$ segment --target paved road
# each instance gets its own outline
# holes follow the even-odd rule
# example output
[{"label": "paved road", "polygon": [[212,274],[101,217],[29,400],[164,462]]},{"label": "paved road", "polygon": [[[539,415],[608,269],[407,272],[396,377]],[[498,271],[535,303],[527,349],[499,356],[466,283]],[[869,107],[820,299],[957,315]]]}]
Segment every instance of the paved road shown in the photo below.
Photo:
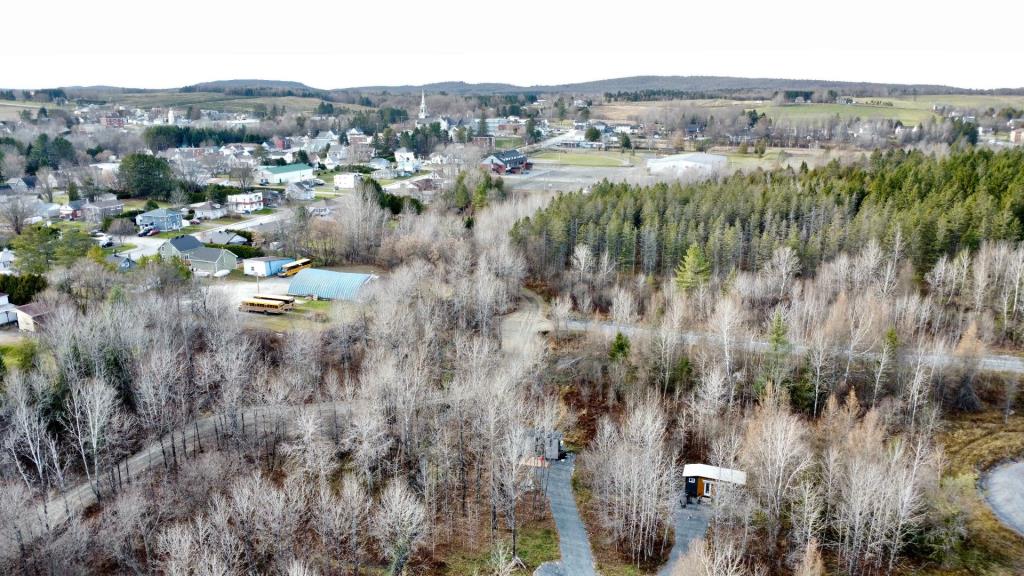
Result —
[{"label": "paved road", "polygon": [[983,492],[985,499],[996,515],[1003,523],[1023,537],[1024,537],[1024,461],[1000,465],[987,474],[983,483]]},{"label": "paved road", "polygon": [[711,513],[710,505],[706,504],[700,505],[692,502],[684,509],[677,500],[674,515],[674,526],[675,538],[668,562],[658,572],[658,576],[669,576],[675,564],[681,556],[687,553],[690,542],[694,540],[705,536],[709,525]]},{"label": "paved road", "polygon": [[[610,322],[587,320],[567,320],[566,325],[567,330],[579,332],[598,330],[610,336],[620,331],[627,336],[633,337],[649,332],[652,328],[636,324],[621,325]],[[986,355],[979,360],[980,371],[1013,374],[1024,374],[1024,358],[1007,355]],[[682,343],[688,345],[701,343],[717,345],[719,341],[712,333],[691,331],[680,333]],[[750,338],[735,340],[732,344],[732,349],[764,353],[770,348],[767,341]],[[955,367],[962,366],[964,360],[951,354],[945,355],[927,355],[921,356],[926,363],[939,367]],[[807,347],[799,343],[793,343],[790,350],[794,354],[802,354],[807,351]],[[878,356],[874,353],[862,354],[856,354],[855,358],[871,359]],[[903,357],[904,361],[916,360],[916,355],[908,354]],[[841,357],[846,351],[837,349],[833,352]]]},{"label": "paved road", "polygon": [[[549,469],[548,490],[548,497],[559,536],[559,545],[561,556],[560,573],[569,576],[597,576],[588,536],[579,514],[572,488],[572,478],[575,456],[569,455],[564,460],[552,462]],[[559,574],[551,568],[546,568],[541,574]]]}]

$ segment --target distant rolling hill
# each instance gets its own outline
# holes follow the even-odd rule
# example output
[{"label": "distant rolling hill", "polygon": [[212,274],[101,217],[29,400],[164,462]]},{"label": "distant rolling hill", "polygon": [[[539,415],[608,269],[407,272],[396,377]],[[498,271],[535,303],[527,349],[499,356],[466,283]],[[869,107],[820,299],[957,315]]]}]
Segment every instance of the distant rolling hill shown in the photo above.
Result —
[{"label": "distant rolling hill", "polygon": [[204,82],[169,90],[151,90],[102,86],[82,86],[66,87],[68,94],[81,97],[152,92],[176,92],[183,93],[210,92],[243,97],[268,96],[295,96],[328,99],[351,99],[353,94],[408,94],[423,91],[456,94],[485,94],[551,93],[595,94],[642,91],[672,91],[693,95],[688,97],[768,97],[781,90],[800,91],[835,90],[848,96],[885,96],[915,94],[1024,94],[1024,88],[1009,88],[993,90],[975,90],[943,85],[917,84],[896,84],[805,79],[751,78],[717,76],[635,76],[566,84],[522,86],[504,83],[470,83],[459,81],[441,82],[419,85],[369,86],[327,89],[312,87],[302,82],[259,79],[239,79]]}]

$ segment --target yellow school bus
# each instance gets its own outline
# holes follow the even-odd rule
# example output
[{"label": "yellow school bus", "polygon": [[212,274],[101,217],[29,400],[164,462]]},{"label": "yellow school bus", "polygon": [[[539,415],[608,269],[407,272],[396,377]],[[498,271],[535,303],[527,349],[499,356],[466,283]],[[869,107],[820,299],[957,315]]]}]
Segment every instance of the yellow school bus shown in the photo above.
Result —
[{"label": "yellow school bus", "polygon": [[281,314],[285,313],[287,304],[281,301],[256,298],[246,298],[241,303],[239,307],[239,311],[268,314]]},{"label": "yellow school bus", "polygon": [[295,298],[291,296],[283,295],[257,294],[251,297],[252,299],[269,301],[280,302],[284,305],[283,310],[290,310],[294,308]]},{"label": "yellow school bus", "polygon": [[295,275],[300,271],[312,267],[313,261],[307,258],[302,258],[283,266],[278,274],[279,277],[289,277]]}]

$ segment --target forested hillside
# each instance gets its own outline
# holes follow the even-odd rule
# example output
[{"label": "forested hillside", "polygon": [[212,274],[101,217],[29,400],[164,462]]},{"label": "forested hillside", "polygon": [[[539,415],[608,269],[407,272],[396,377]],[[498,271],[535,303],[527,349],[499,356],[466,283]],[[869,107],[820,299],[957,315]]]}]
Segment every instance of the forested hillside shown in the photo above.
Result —
[{"label": "forested hillside", "polygon": [[756,270],[771,257],[776,248],[787,245],[797,252],[803,273],[813,273],[819,264],[844,252],[858,251],[872,238],[888,243],[897,229],[901,231],[917,276],[927,273],[941,255],[976,248],[985,240],[1020,240],[1024,210],[1024,150],[997,152],[973,149],[938,158],[918,152],[893,151],[874,154],[858,165],[842,166],[836,162],[816,170],[760,172],[697,184],[660,184],[644,187],[604,182],[588,193],[561,194],[544,210],[516,224],[512,236],[524,250],[534,275],[552,281],[566,268],[576,244],[587,244],[596,255],[606,252],[621,273],[672,274],[689,247],[695,244],[702,248],[716,276],[725,276],[736,270]]}]

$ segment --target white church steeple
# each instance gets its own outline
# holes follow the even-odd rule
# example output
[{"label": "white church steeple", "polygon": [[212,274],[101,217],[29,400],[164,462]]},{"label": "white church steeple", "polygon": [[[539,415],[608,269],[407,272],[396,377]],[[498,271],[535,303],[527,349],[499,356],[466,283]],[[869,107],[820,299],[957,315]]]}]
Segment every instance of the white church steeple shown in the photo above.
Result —
[{"label": "white church steeple", "polygon": [[421,92],[421,101],[418,118],[421,120],[426,120],[427,116],[425,97],[425,90]]}]

